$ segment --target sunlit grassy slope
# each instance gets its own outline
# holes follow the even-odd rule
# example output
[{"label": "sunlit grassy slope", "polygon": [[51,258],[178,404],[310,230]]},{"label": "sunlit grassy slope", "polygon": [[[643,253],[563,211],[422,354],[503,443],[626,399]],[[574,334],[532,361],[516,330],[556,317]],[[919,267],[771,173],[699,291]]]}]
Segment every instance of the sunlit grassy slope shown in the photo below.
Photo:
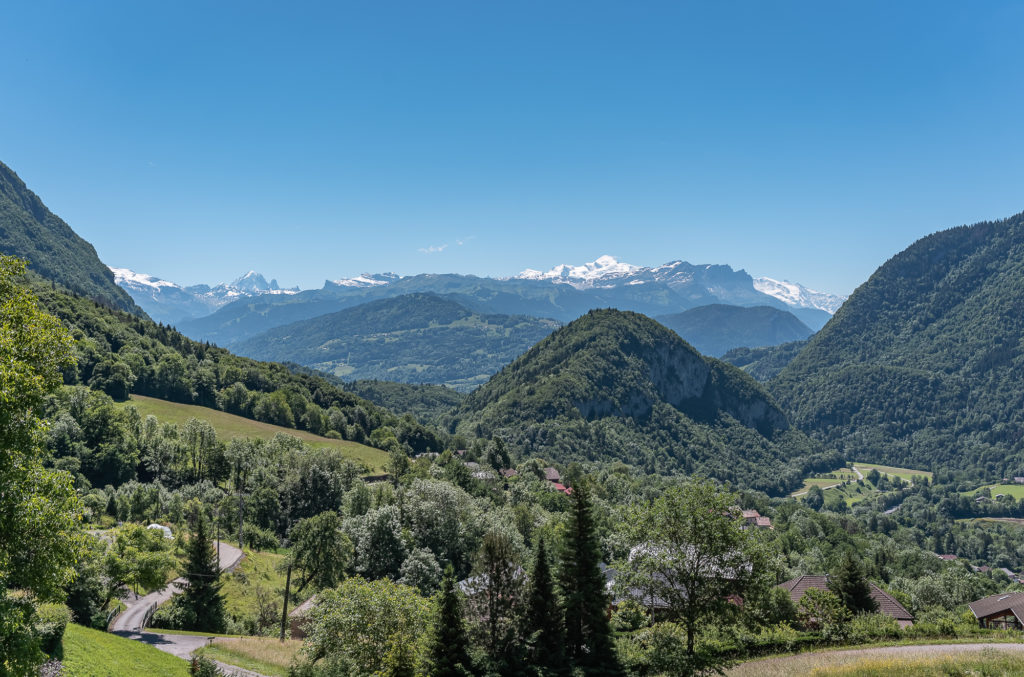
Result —
[{"label": "sunlit grassy slope", "polygon": [[162,422],[181,424],[192,418],[208,421],[215,429],[219,437],[227,439],[238,437],[248,437],[271,439],[279,432],[299,438],[311,446],[338,449],[347,457],[366,465],[372,473],[382,472],[388,459],[387,452],[351,441],[335,440],[309,433],[253,420],[214,409],[192,405],[176,403],[139,395],[132,395],[129,402],[123,403],[134,405],[142,416],[154,415]]},{"label": "sunlit grassy slope", "polygon": [[163,652],[147,644],[70,623],[66,629],[63,641],[63,677],[115,677],[123,675],[145,675],[149,677],[187,677],[189,673],[188,663],[184,660]]}]

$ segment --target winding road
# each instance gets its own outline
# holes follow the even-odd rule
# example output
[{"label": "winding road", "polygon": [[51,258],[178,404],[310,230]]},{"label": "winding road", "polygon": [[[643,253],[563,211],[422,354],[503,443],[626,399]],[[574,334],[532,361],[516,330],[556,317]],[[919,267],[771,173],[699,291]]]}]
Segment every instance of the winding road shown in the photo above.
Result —
[{"label": "winding road", "polygon": [[[120,636],[149,644],[162,651],[187,660],[191,657],[192,653],[210,642],[213,637],[159,632],[146,632],[143,624],[150,619],[151,611],[180,591],[186,579],[178,577],[163,588],[128,602],[127,608],[112,621],[109,627],[109,631]],[[219,563],[222,571],[231,571],[240,563],[244,555],[240,549],[221,541],[219,548]],[[218,666],[224,674],[234,677],[265,677],[258,673],[218,662]]]}]

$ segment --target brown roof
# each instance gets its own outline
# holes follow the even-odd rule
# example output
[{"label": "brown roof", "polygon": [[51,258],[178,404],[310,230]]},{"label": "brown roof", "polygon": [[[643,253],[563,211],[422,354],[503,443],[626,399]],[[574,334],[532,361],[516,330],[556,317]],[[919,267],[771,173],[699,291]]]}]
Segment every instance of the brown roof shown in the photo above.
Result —
[{"label": "brown roof", "polygon": [[993,595],[970,603],[969,607],[976,617],[980,619],[1009,611],[1024,624],[1024,593],[1020,592]]},{"label": "brown roof", "polygon": [[559,482],[561,478],[560,474],[554,467],[549,467],[544,469],[546,480],[553,482]]},{"label": "brown roof", "polygon": [[317,599],[317,595],[313,595],[308,599],[289,613],[289,617],[296,617],[305,616],[316,603]]},{"label": "brown roof", "polygon": [[[792,601],[798,603],[806,591],[811,588],[824,590],[828,588],[828,575],[803,575],[778,585],[789,593]],[[878,611],[899,620],[913,621],[913,615],[908,611],[894,598],[873,583],[869,583],[872,597],[878,605]]]},{"label": "brown roof", "polygon": [[514,469],[501,469],[501,473],[504,477],[509,478],[513,477],[518,475],[518,472]]},{"label": "brown roof", "polygon": [[757,516],[756,519],[756,525],[759,527],[772,527],[771,519],[766,516]]},{"label": "brown roof", "polygon": [[761,517],[757,510],[742,510],[741,514],[744,519],[755,518]]}]

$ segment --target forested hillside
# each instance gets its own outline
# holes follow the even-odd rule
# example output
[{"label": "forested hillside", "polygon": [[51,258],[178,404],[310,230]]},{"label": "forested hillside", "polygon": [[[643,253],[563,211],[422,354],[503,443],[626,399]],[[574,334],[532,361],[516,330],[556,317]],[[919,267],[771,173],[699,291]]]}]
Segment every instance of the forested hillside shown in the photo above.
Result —
[{"label": "forested hillside", "polygon": [[452,425],[465,434],[502,436],[523,453],[561,460],[618,460],[637,465],[651,472],[681,471],[707,474],[770,492],[789,491],[800,483],[798,479],[820,456],[819,447],[790,426],[783,412],[753,379],[732,366],[701,355],[667,328],[636,312],[593,311],[548,337],[473,393],[462,404]]},{"label": "forested hillside", "polygon": [[761,383],[772,380],[792,360],[807,343],[807,339],[785,343],[779,345],[753,348],[745,347],[735,348],[722,355],[720,359],[744,370]]},{"label": "forested hillside", "polygon": [[461,390],[471,390],[559,326],[558,322],[531,317],[475,313],[451,299],[431,294],[410,294],[394,298],[378,300],[352,308],[279,327],[231,346],[237,353],[259,359],[296,362],[349,380],[370,379],[415,383],[443,384]]},{"label": "forested hillside", "polygon": [[767,306],[745,307],[721,304],[712,304],[690,309],[680,313],[659,316],[654,319],[678,334],[702,354],[720,357],[733,348],[774,346],[783,343],[805,340],[814,332],[790,312]]},{"label": "forested hillside", "polygon": [[31,191],[12,169],[0,162],[0,253],[19,257],[30,261],[29,269],[81,295],[88,296],[114,308],[140,314],[144,314],[125,291],[116,285],[113,273],[99,259],[93,246],[77,235],[68,225],[45,206],[36,194]]},{"label": "forested hillside", "polygon": [[923,238],[881,266],[773,382],[771,388],[799,427],[851,457],[922,467],[965,469],[991,478],[1024,474],[1024,214],[1004,220],[954,228]]}]

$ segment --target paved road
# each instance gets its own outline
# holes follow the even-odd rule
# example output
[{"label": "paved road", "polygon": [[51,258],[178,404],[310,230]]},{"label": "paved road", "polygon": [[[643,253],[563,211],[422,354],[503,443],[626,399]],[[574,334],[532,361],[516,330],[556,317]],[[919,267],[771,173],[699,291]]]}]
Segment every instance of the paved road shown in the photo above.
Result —
[{"label": "paved road", "polygon": [[[109,631],[119,633],[128,632],[139,633],[143,628],[143,622],[150,609],[170,599],[173,594],[181,591],[181,585],[186,581],[182,578],[177,578],[164,588],[129,602],[125,611],[118,615],[110,625]],[[222,541],[220,545],[220,566],[223,571],[230,571],[241,561],[243,554],[240,549]]]},{"label": "paved road", "polygon": [[[213,638],[208,636],[182,635],[172,633],[119,631],[114,634],[130,639],[146,643],[160,650],[190,661],[193,652],[209,644]],[[215,661],[222,673],[230,677],[267,677],[260,673]]]}]

